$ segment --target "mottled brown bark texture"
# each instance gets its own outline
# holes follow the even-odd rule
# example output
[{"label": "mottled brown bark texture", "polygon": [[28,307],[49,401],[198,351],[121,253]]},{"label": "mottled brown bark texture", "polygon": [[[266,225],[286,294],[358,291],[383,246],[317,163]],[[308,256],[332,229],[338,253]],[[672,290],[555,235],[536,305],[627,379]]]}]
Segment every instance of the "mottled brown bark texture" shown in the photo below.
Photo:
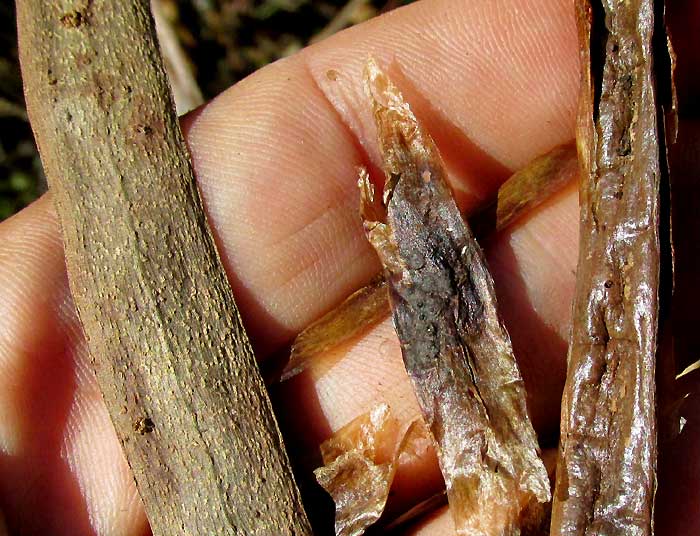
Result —
[{"label": "mottled brown bark texture", "polygon": [[510,339],[498,315],[493,283],[481,250],[460,213],[446,181],[445,167],[432,139],[424,132],[398,91],[372,61],[366,69],[366,81],[375,116],[386,181],[382,193],[376,192],[365,171],[361,175],[362,214],[367,235],[382,261],[389,288],[394,323],[401,346],[405,367],[412,381],[422,413],[435,442],[457,534],[469,535],[514,535],[539,528],[550,494],[549,480],[527,412],[524,385],[512,351]]},{"label": "mottled brown bark texture", "polygon": [[305,535],[310,533],[272,409],[206,221],[158,49],[148,0],[67,0],[17,0],[21,60],[28,108],[62,227],[69,281],[105,401],[133,472],[155,535]]},{"label": "mottled brown bark texture", "polygon": [[657,334],[660,248],[659,243],[659,188],[662,175],[652,54],[654,7],[652,0],[636,0],[625,2],[579,0],[576,5],[581,49],[582,78],[577,133],[581,177],[580,198],[580,247],[566,387],[563,395],[560,450],[552,515],[552,535],[648,535],[653,533],[652,517],[656,480],[655,356]]}]

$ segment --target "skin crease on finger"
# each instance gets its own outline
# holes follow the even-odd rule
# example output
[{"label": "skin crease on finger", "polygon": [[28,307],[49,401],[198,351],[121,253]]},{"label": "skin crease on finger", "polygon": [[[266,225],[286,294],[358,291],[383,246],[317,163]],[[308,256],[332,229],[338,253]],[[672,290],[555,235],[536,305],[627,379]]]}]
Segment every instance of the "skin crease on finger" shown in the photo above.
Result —
[{"label": "skin crease on finger", "polygon": [[[279,349],[298,331],[369,280],[380,267],[363,236],[357,206],[356,165],[377,162],[374,132],[360,85],[360,70],[369,52],[388,69],[442,150],[462,206],[467,207],[492,194],[509,172],[556,145],[571,139],[578,79],[575,29],[571,2],[567,0],[454,1],[436,0],[412,5],[337,36],[302,53],[259,71],[183,121],[208,214],[244,320],[260,357]],[[57,224],[47,197],[0,226],[0,461],[0,505],[11,528],[21,522],[24,534],[84,534],[141,535],[147,529],[141,506],[96,386],[68,294]],[[507,293],[511,276],[520,276],[517,299],[558,336],[568,315],[555,304],[567,299],[566,281],[527,257],[514,238],[490,248],[495,259],[504,257],[496,283]],[[319,418],[330,433],[374,401],[368,390],[350,412],[348,395],[341,396],[342,368],[340,364],[288,401],[297,407],[323,402]],[[549,259],[560,246],[567,260],[576,243],[546,239],[569,228],[556,219],[531,240]],[[375,365],[364,358],[344,372],[348,386],[370,376]],[[504,313],[517,346],[518,306]],[[386,364],[388,379],[409,395],[407,383]],[[532,381],[547,381],[548,366],[542,365]],[[532,341],[533,347],[546,356],[551,351]],[[408,417],[410,405],[395,408]],[[422,479],[417,465],[413,483]]]}]

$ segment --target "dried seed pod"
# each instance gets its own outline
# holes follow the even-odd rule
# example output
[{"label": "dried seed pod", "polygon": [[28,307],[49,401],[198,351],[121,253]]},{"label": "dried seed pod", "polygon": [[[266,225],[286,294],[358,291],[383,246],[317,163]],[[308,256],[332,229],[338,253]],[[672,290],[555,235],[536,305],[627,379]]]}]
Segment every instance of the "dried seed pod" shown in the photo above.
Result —
[{"label": "dried seed pod", "polygon": [[[576,174],[577,162],[576,151],[573,144],[565,144],[555,148],[543,155],[536,158],[511,176],[499,189],[495,200],[471,216],[470,223],[476,238],[484,238],[506,228],[564,188]],[[293,344],[289,360],[280,378],[283,382],[304,370],[311,361],[320,359],[332,349],[361,335],[388,316],[390,312],[386,282],[381,274],[368,285],[353,293],[338,306],[310,325],[298,335]]]},{"label": "dried seed pod", "polygon": [[526,407],[526,393],[507,333],[498,316],[492,278],[488,272],[482,252],[460,214],[446,181],[445,168],[432,139],[424,132],[402,97],[373,61],[366,67],[366,82],[375,115],[386,180],[382,197],[377,196],[365,170],[360,174],[361,211],[367,236],[381,259],[389,286],[394,323],[401,343],[405,366],[413,383],[424,418],[436,443],[441,469],[446,482],[448,498],[458,534],[515,535],[543,514],[542,504],[550,500],[549,482]]},{"label": "dried seed pod", "polygon": [[655,362],[658,310],[659,266],[659,187],[661,174],[652,54],[654,8],[652,0],[617,2],[580,0],[577,7],[581,44],[582,86],[577,136],[581,167],[581,216],[580,249],[567,380],[562,403],[561,443],[552,516],[552,535],[606,534],[643,535],[653,534],[652,518],[656,463]]}]

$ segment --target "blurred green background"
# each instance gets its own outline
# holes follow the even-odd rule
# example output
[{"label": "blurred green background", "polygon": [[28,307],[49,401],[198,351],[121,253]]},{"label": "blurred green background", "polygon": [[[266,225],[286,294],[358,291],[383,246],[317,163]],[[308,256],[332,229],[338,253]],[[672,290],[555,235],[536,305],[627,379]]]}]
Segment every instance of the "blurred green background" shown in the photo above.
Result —
[{"label": "blurred green background", "polygon": [[[262,66],[279,58],[292,54],[309,43],[407,3],[412,0],[154,0],[158,5],[161,20],[171,38],[171,45],[178,51],[180,63],[187,65],[193,76],[192,84],[204,99],[209,99]],[[0,3],[0,220],[7,218],[28,204],[45,190],[45,181],[25,110],[17,54],[14,2],[5,0]]]}]

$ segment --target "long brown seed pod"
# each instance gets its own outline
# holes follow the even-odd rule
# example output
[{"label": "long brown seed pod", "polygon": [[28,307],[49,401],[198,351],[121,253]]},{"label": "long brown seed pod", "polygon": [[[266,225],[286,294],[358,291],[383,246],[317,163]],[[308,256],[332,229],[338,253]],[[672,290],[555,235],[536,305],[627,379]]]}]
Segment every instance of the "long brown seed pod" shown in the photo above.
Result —
[{"label": "long brown seed pod", "polygon": [[[576,174],[577,160],[574,143],[559,146],[536,158],[511,176],[499,189],[494,201],[471,216],[469,222],[477,239],[485,238],[508,227],[563,189],[566,185],[571,183]],[[293,344],[289,361],[282,376],[283,380],[301,372],[313,359],[319,359],[331,349],[358,337],[390,314],[386,281],[381,273],[370,284],[355,292],[335,308],[311,324],[297,336]]]},{"label": "long brown seed pod", "polygon": [[653,0],[623,2],[578,0],[577,11],[581,48],[582,81],[577,136],[581,167],[581,208],[580,249],[567,379],[562,405],[561,442],[552,516],[552,535],[652,535],[652,521],[656,460],[655,377],[660,247],[659,242],[659,188],[661,174],[652,54],[654,11]]},{"label": "long brown seed pod", "polygon": [[539,524],[550,495],[549,480],[527,412],[524,385],[512,351],[510,339],[498,315],[493,284],[482,253],[460,213],[447,183],[444,166],[433,141],[422,129],[400,94],[373,61],[366,68],[366,81],[376,120],[386,181],[381,199],[377,197],[366,171],[361,176],[362,213],[366,234],[380,257],[389,286],[392,311],[406,369],[412,381],[425,420],[436,443],[441,470],[446,482],[448,499],[458,534],[479,535],[515,535]]}]

